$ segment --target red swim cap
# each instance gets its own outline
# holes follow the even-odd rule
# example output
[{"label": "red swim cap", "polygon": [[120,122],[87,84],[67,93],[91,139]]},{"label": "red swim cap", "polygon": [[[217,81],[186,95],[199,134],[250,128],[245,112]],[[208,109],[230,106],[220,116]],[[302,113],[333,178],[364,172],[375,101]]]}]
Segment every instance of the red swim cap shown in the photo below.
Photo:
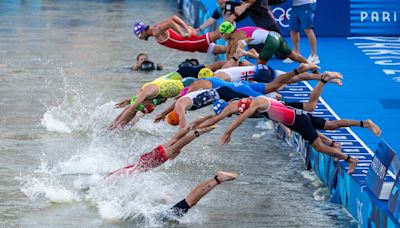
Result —
[{"label": "red swim cap", "polygon": [[155,105],[151,103],[143,107],[143,110],[142,108],[141,112],[146,114],[149,113],[153,112],[155,108]]},{"label": "red swim cap", "polygon": [[178,114],[174,111],[171,111],[166,117],[166,121],[171,125],[175,126],[179,124],[179,118]]},{"label": "red swim cap", "polygon": [[253,101],[249,98],[243,98],[239,100],[238,105],[238,109],[241,114],[247,110],[250,106],[250,105],[252,102]]}]

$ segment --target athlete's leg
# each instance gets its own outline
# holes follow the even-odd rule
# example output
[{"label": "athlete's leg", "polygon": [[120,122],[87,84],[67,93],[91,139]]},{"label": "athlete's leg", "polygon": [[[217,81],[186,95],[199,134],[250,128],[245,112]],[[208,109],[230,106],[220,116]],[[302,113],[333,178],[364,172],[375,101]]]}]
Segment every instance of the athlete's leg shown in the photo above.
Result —
[{"label": "athlete's leg", "polygon": [[333,140],[332,140],[323,134],[319,132],[317,132],[319,137],[321,138],[322,142],[331,147],[334,147],[340,151],[341,151],[342,145],[342,144]]},{"label": "athlete's leg", "polygon": [[300,64],[300,66],[294,71],[291,71],[280,75],[276,78],[270,83],[266,83],[266,88],[265,94],[267,94],[271,92],[275,92],[276,91],[287,83],[290,79],[296,75],[295,71],[298,73],[300,74],[309,70],[320,68],[314,64]]},{"label": "athlete's leg", "polygon": [[288,56],[288,58],[289,58],[294,61],[301,63],[308,63],[307,59],[306,59],[302,56],[299,54],[292,51]]},{"label": "athlete's leg", "polygon": [[337,158],[342,159],[348,162],[349,166],[348,173],[349,174],[353,173],[359,161],[355,158],[353,158],[339,151],[337,148],[326,146],[319,137],[311,144],[316,151],[321,152],[330,156]]},{"label": "athlete's leg", "polygon": [[191,191],[187,197],[175,205],[171,208],[173,215],[178,216],[176,217],[181,217],[185,214],[186,214],[189,209],[198,203],[198,201],[214,188],[214,187],[223,182],[230,181],[236,179],[237,175],[236,173],[231,173],[227,172],[219,171],[214,178],[208,179],[204,181],[199,184]]},{"label": "athlete's leg", "polygon": [[310,95],[309,99],[307,102],[303,103],[303,108],[305,111],[312,112],[314,111],[316,106],[318,102],[318,100],[322,93],[324,87],[326,83],[320,81],[315,87],[312,91]]},{"label": "athlete's leg", "polygon": [[338,128],[345,127],[358,126],[367,128],[374,134],[378,137],[381,135],[381,131],[379,127],[373,122],[369,119],[363,121],[353,120],[342,120],[326,121],[324,128],[324,130],[334,130]]},{"label": "athlete's leg", "polygon": [[301,81],[312,80],[318,80],[322,77],[321,76],[320,74],[309,73],[306,72],[302,73],[293,77],[289,80],[288,80],[287,84],[296,83]]},{"label": "athlete's leg", "polygon": [[194,188],[185,199],[189,206],[192,207],[197,204],[199,200],[203,197],[216,186],[220,183],[228,181],[231,181],[236,179],[237,175],[238,174],[234,173],[219,171],[214,178],[209,179],[201,183]]},{"label": "athlete's leg", "polygon": [[[317,104],[318,100],[322,93],[322,91],[327,81],[330,81],[336,83],[336,82],[341,84],[341,81],[342,77],[339,73],[333,72],[325,72],[322,76],[318,76],[322,79],[320,81],[312,91],[309,98],[309,101],[303,104],[303,108],[305,111],[312,112],[314,111]],[[320,75],[318,74],[313,74],[316,75]]]},{"label": "athlete's leg", "polygon": [[268,61],[277,51],[280,45],[279,37],[278,39],[277,37],[270,35],[268,35],[267,39],[266,39],[264,47],[261,50],[259,54],[259,57],[257,61],[257,64],[261,64],[265,65]]}]

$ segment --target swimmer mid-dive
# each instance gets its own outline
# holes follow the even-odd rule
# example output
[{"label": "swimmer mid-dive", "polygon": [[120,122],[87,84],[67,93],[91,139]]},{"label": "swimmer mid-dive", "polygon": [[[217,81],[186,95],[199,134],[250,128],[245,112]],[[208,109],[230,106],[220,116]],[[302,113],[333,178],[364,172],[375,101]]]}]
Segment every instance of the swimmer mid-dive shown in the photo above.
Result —
[{"label": "swimmer mid-dive", "polygon": [[283,124],[292,130],[299,133],[316,151],[324,153],[336,158],[345,160],[349,165],[348,174],[353,173],[359,161],[357,159],[343,153],[335,147],[326,146],[323,142],[316,129],[327,130],[332,130],[343,127],[359,126],[367,128],[378,137],[382,134],[380,128],[369,119],[363,121],[351,120],[336,120],[332,121],[313,116],[312,114],[285,105],[274,99],[261,96],[254,99],[244,98],[238,101],[238,111],[242,114],[230,125],[221,138],[221,145],[228,143],[232,133],[237,127],[249,117],[257,113],[265,116],[270,119]]},{"label": "swimmer mid-dive", "polygon": [[[130,122],[136,115],[137,111],[142,110],[144,106],[146,109],[142,112],[146,114],[154,110],[154,107],[164,102],[169,98],[177,96],[183,90],[185,86],[188,86],[196,79],[187,77],[181,80],[161,79],[160,78],[148,83],[144,84],[136,96],[128,98],[116,104],[114,108],[122,108],[129,105],[125,110],[120,113],[109,126],[108,129],[114,129],[121,126],[124,126]],[[146,107],[150,107],[150,110]]]},{"label": "swimmer mid-dive", "polygon": [[[211,76],[222,79],[226,81],[232,82],[243,81],[253,81],[269,83],[273,81],[277,77],[286,73],[279,70],[275,70],[270,67],[266,65],[261,65],[262,69],[252,64],[246,64],[241,66],[237,66],[237,62],[232,59],[238,60],[243,56],[258,55],[258,53],[253,49],[249,51],[243,51],[243,46],[239,40],[236,50],[233,55],[234,58],[227,61],[224,66],[220,69],[215,71]],[[291,78],[287,83],[288,84],[294,83],[305,80],[319,80],[321,76],[317,71],[313,71],[313,73],[301,72]],[[331,82],[342,86],[341,78],[329,80]],[[258,73],[262,71],[265,73]]]},{"label": "swimmer mid-dive", "polygon": [[[300,66],[294,70],[280,75],[273,80],[269,83],[249,83],[245,82],[231,83],[227,81],[223,80],[219,78],[205,78],[196,81],[191,84],[187,92],[189,93],[195,91],[202,89],[207,89],[221,87],[221,86],[236,87],[235,85],[242,85],[239,83],[243,83],[252,88],[251,89],[263,94],[267,94],[278,90],[287,84],[291,83],[295,83],[304,80],[304,79],[309,80],[313,80],[317,79],[318,81],[321,77],[321,74],[315,74],[311,75],[307,74],[302,74],[309,70],[319,69],[318,65],[310,64],[300,64]],[[242,88],[245,89],[245,87]]]},{"label": "swimmer mid-dive", "polygon": [[[138,22],[134,24],[133,30],[134,34],[140,39],[144,40],[148,40],[149,37],[154,37],[158,43],[164,46],[182,51],[193,52],[197,52],[217,54],[225,53],[226,48],[223,46],[216,45],[213,42],[220,38],[220,33],[216,31],[208,33],[198,36],[193,28],[186,24],[183,20],[176,16],[172,16],[172,17],[157,23],[153,26],[146,25],[142,22]],[[181,29],[182,28],[187,31],[185,32]]]},{"label": "swimmer mid-dive", "polygon": [[[166,110],[158,115],[156,118],[156,122],[160,120],[174,109],[173,115],[175,112],[179,118],[179,126],[183,129],[186,125],[186,110],[195,110],[206,106],[212,103],[216,100],[221,99],[228,101],[236,98],[251,97],[255,97],[277,91],[281,87],[286,84],[288,80],[295,75],[308,70],[314,69],[318,66],[311,64],[301,64],[299,68],[294,71],[282,75],[277,78],[271,83],[252,83],[244,82],[230,83],[217,78],[209,78],[197,81],[192,84],[187,91],[187,95],[181,93],[181,97]],[[326,80],[334,80],[342,78],[340,74],[334,74],[326,73]],[[320,75],[317,77],[321,78],[324,76]]]},{"label": "swimmer mid-dive", "polygon": [[[214,125],[223,119],[239,113],[238,106],[239,100],[233,100],[229,102],[229,103],[221,99],[214,102],[213,109],[216,115],[197,126],[201,128],[209,126]],[[332,72],[325,72],[322,78],[311,92],[310,96],[308,101],[304,102],[289,102],[284,104],[291,107],[309,112],[313,112],[316,106],[328,79],[338,73]],[[324,135],[317,132],[323,142],[331,147],[335,147],[340,150],[342,145],[340,143],[330,139]],[[279,123],[280,125],[287,134],[291,135],[290,129],[283,124]],[[266,115],[255,114],[252,118],[266,118]]]},{"label": "swimmer mid-dive", "polygon": [[[195,139],[195,138],[216,128],[216,126],[211,126],[204,128],[196,128],[200,124],[212,116],[206,116],[192,122],[189,127],[180,130],[167,142],[158,146],[150,152],[140,156],[139,160],[135,163],[114,171],[110,172],[107,177],[124,174],[131,174],[137,172],[142,172],[159,166],[165,162],[169,159],[172,159],[179,155],[183,147]],[[192,127],[197,129],[191,132]]]},{"label": "swimmer mid-dive", "polygon": [[232,48],[236,49],[235,45],[236,45],[238,41],[243,40],[247,44],[251,45],[255,45],[264,44],[264,48],[260,52],[257,64],[266,64],[268,61],[274,54],[283,59],[288,58],[300,63],[309,63],[306,59],[298,54],[294,53],[287,45],[280,34],[276,32],[257,27],[253,27],[249,26],[240,28],[236,28],[231,22],[225,21],[219,26],[219,30],[224,40],[229,41],[228,50]]}]

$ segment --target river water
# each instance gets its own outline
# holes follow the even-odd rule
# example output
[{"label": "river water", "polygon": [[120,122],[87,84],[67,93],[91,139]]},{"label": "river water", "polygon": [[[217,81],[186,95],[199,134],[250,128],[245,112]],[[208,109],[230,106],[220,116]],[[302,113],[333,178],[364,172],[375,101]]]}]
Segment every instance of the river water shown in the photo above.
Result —
[{"label": "river water", "polygon": [[[300,157],[282,141],[278,139],[268,122],[257,120],[247,121],[234,135],[230,144],[223,147],[218,146],[219,137],[231,120],[224,121],[215,131],[201,137],[186,147],[179,157],[154,170],[136,176],[126,177],[116,183],[106,183],[101,179],[105,173],[130,163],[143,153],[166,141],[177,130],[165,123],[153,124],[154,113],[141,120],[134,126],[120,131],[106,132],[106,127],[120,111],[113,109],[113,104],[121,99],[132,95],[140,85],[174,69],[183,59],[195,57],[203,61],[210,61],[209,57],[198,54],[182,53],[158,46],[153,40],[146,42],[137,40],[132,34],[131,26],[137,19],[152,23],[178,13],[174,1],[33,1],[0,1],[0,156],[0,227],[133,227],[153,226],[198,227],[277,227],[290,226],[313,227],[357,227],[355,221],[339,206],[330,203],[326,189],[313,175],[305,171]],[[180,200],[198,183],[207,178],[213,177],[218,170],[233,171],[240,175],[236,181],[222,184],[205,197],[181,220],[179,225],[162,223],[154,216]],[[163,72],[133,72],[128,69],[138,52],[148,52],[153,61],[164,64]],[[211,112],[210,108],[188,114],[191,120]]]}]

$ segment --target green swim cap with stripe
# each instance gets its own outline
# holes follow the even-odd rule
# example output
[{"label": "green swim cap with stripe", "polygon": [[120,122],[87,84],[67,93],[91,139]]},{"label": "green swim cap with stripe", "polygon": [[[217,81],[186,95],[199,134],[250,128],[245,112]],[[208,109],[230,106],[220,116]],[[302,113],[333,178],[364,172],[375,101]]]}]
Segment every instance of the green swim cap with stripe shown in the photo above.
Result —
[{"label": "green swim cap with stripe", "polygon": [[234,32],[235,28],[235,27],[232,23],[228,21],[224,21],[219,27],[219,32],[225,34],[230,34]]},{"label": "green swim cap with stripe", "polygon": [[[137,98],[137,96],[133,96],[130,102],[131,107],[133,105],[134,105],[135,102]],[[137,108],[138,111],[141,111],[143,109],[143,105],[141,104],[139,104],[139,106]]]}]

